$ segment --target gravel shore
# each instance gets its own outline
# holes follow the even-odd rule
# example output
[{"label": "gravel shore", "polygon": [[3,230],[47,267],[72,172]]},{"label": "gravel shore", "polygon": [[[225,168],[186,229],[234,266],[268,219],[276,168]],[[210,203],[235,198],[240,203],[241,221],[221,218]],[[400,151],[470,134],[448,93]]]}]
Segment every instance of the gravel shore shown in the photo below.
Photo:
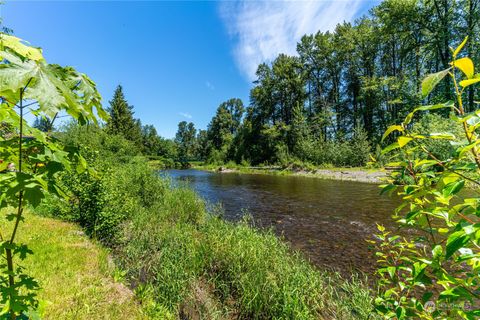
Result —
[{"label": "gravel shore", "polygon": [[379,169],[362,169],[356,168],[352,169],[348,168],[324,169],[318,169],[310,171],[305,170],[287,171],[282,171],[278,169],[256,168],[250,168],[247,170],[243,170],[232,168],[227,168],[221,167],[214,171],[221,173],[236,173],[259,174],[281,174],[302,176],[316,178],[320,178],[337,180],[362,182],[369,183],[382,183],[382,180],[387,176],[387,172]]}]

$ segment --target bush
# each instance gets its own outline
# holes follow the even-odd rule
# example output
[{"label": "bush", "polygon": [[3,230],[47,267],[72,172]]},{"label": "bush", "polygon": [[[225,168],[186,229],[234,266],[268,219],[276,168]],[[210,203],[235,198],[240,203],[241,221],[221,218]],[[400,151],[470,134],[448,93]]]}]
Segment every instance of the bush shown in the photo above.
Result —
[{"label": "bush", "polygon": [[371,149],[367,133],[361,125],[357,125],[354,130],[354,135],[350,143],[350,152],[348,164],[352,166],[364,166],[369,161],[369,157]]},{"label": "bush", "polygon": [[113,247],[119,242],[122,228],[122,223],[133,215],[140,211],[149,209],[151,205],[158,202],[167,185],[165,181],[159,179],[155,176],[144,158],[138,156],[132,143],[119,136],[110,136],[97,127],[82,127],[71,125],[60,136],[65,143],[73,147],[79,147],[82,153],[85,154],[96,170],[84,172],[80,174],[73,172],[60,174],[59,183],[68,193],[71,199],[67,202],[49,197],[45,200],[39,210],[41,214],[60,217],[67,220],[77,222],[86,229],[86,233]]},{"label": "bush", "polygon": [[118,135],[108,135],[103,129],[96,125],[80,126],[72,122],[63,127],[62,132],[57,133],[58,137],[65,145],[77,148],[79,148],[84,156],[91,162],[95,162],[100,159],[104,158],[108,158],[117,162],[121,162],[140,155],[140,151],[139,146],[134,145],[133,143]]},{"label": "bush", "polygon": [[210,152],[206,161],[207,164],[220,165],[224,163],[226,157],[225,153],[220,150],[217,150],[215,149]]},{"label": "bush", "polygon": [[[450,132],[457,137],[461,137],[463,133],[462,130],[462,126],[451,119],[437,114],[430,113],[428,114],[424,114],[413,126],[412,132],[417,134],[434,133],[441,133]],[[439,159],[444,160],[451,158],[456,148],[448,141],[437,139],[439,140],[429,140],[425,141],[425,145],[430,152]],[[417,156],[424,158],[429,155],[424,154],[420,154]]]},{"label": "bush", "polygon": [[357,128],[354,138],[350,141],[333,141],[313,140],[306,140],[299,143],[299,158],[303,161],[322,166],[326,164],[330,164],[336,166],[364,166],[368,160],[370,151],[370,147],[364,130]]}]

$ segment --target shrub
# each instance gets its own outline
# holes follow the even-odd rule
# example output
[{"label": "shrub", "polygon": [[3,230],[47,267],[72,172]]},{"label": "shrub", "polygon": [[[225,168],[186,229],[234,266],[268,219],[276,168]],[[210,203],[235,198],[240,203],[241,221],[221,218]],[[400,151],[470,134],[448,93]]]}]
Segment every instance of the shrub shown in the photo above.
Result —
[{"label": "shrub", "polygon": [[64,196],[57,183],[58,175],[65,170],[71,170],[74,159],[78,161],[77,172],[87,170],[85,160],[73,150],[63,147],[49,134],[29,125],[24,116],[30,113],[42,118],[44,123],[43,129],[52,130],[54,121],[45,120],[59,113],[67,114],[80,123],[97,122],[97,116],[105,120],[107,114],[101,107],[99,94],[96,89],[95,83],[84,74],[78,72],[73,68],[47,63],[40,49],[29,45],[22,39],[0,32],[0,121],[2,129],[0,148],[0,194],[0,209],[7,222],[2,221],[0,228],[0,302],[0,318],[11,320],[36,317],[35,310],[39,305],[36,298],[37,282],[26,273],[20,261],[25,259],[32,252],[25,243],[18,243],[18,237],[23,228],[18,228],[25,219],[24,212],[25,207],[37,208],[46,195]]},{"label": "shrub", "polygon": [[143,157],[139,157],[130,142],[119,136],[110,136],[98,127],[91,126],[84,128],[71,124],[60,136],[64,139],[65,144],[79,147],[96,169],[80,173],[75,172],[63,173],[58,179],[61,186],[68,191],[70,198],[68,203],[48,197],[39,210],[41,214],[60,217],[72,221],[78,222],[86,231],[90,235],[111,246],[117,244],[120,240],[122,223],[138,212],[149,208],[160,200],[167,185],[166,182],[156,177]]},{"label": "shrub", "polygon": [[[418,134],[429,133],[442,133],[449,132],[460,138],[462,134],[462,125],[450,118],[446,118],[438,114],[429,113],[421,116],[419,121],[414,124],[413,127],[412,132]],[[455,147],[448,141],[440,139],[433,139],[424,141],[425,147],[436,157],[442,160],[446,160],[450,158],[454,155]],[[420,151],[418,157],[424,158],[428,157],[428,155]]]},{"label": "shrub", "polygon": [[298,157],[303,161],[322,166],[326,164],[331,164],[335,166],[362,166],[366,164],[369,158],[370,148],[365,131],[359,126],[355,131],[354,137],[349,141],[323,141],[322,139],[312,140],[304,140],[298,143]]},{"label": "shrub", "polygon": [[369,160],[370,153],[371,149],[367,133],[361,125],[357,125],[354,130],[352,141],[350,143],[350,155],[347,162],[351,166],[364,166]]}]

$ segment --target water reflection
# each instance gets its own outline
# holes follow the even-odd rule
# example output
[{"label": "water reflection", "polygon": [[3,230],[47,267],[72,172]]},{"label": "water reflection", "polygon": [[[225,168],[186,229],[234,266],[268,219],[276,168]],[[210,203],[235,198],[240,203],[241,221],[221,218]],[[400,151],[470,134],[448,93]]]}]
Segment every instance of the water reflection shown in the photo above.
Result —
[{"label": "water reflection", "polygon": [[187,181],[203,198],[212,203],[221,203],[225,211],[225,218],[229,220],[237,220],[241,218],[243,209],[247,209],[259,227],[273,227],[278,234],[282,235],[291,243],[293,247],[302,251],[318,266],[337,269],[343,273],[349,273],[353,268],[370,274],[374,267],[374,258],[365,240],[376,231],[376,223],[393,226],[390,216],[399,201],[385,196],[380,196],[378,186],[373,184],[319,179],[295,176],[280,176],[225,173],[213,173],[195,170],[169,170],[168,174],[176,181]]}]

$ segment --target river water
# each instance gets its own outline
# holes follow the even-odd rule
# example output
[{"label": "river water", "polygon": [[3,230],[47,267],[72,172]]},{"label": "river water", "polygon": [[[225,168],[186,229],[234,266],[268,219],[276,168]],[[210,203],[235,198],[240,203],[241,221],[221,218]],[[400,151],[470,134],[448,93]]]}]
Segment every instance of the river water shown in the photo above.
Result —
[{"label": "river water", "polygon": [[322,268],[334,269],[346,275],[353,271],[361,271],[371,275],[375,267],[375,258],[366,241],[376,232],[376,223],[393,227],[391,215],[395,207],[399,204],[398,200],[387,196],[380,196],[379,185],[346,181],[341,181],[295,176],[285,176],[225,173],[215,173],[196,170],[170,170],[166,173],[176,181],[185,181],[209,203],[223,205],[225,219],[235,221],[240,219],[247,211],[254,219],[255,226],[260,228],[273,227],[276,233],[284,237],[294,248],[303,252],[313,263]]}]

